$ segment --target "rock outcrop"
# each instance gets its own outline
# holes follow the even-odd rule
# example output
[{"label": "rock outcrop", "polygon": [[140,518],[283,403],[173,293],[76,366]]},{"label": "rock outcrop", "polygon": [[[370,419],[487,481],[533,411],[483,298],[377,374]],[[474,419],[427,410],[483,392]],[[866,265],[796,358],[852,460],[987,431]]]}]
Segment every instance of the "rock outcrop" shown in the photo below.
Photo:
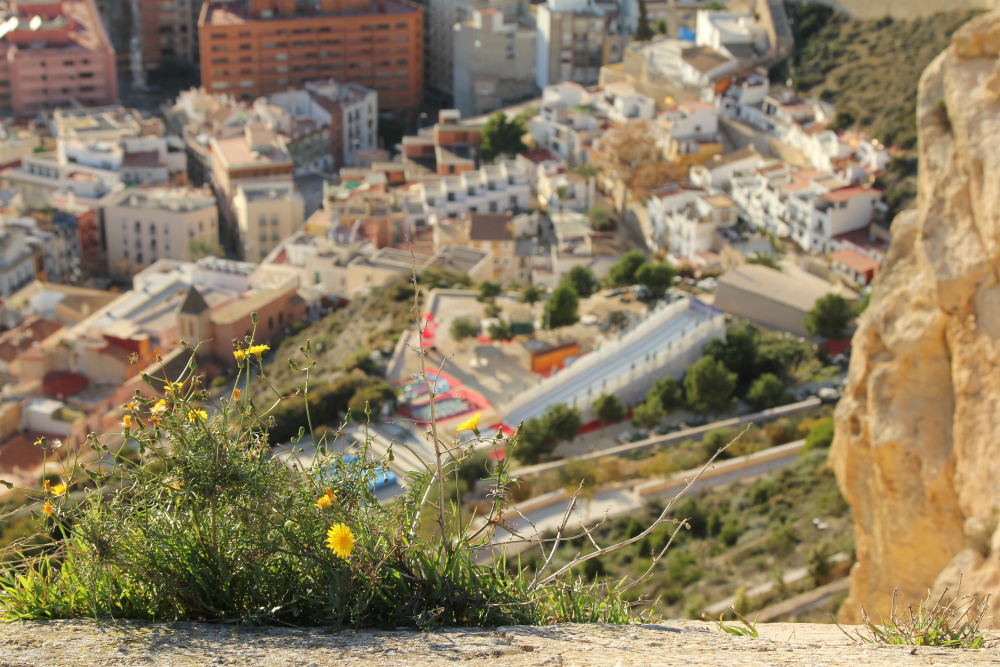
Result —
[{"label": "rock outcrop", "polygon": [[1000,594],[1000,296],[1000,14],[1000,10],[976,18],[956,32],[952,45],[929,66],[921,80],[918,103],[920,158],[918,208],[900,215],[893,223],[893,243],[855,337],[848,386],[836,412],[836,434],[830,459],[856,520],[857,564],[851,574],[850,596],[841,610],[843,621],[857,621],[861,605],[887,613],[894,588],[906,602],[925,598],[929,588],[956,587],[962,577],[962,592]]}]

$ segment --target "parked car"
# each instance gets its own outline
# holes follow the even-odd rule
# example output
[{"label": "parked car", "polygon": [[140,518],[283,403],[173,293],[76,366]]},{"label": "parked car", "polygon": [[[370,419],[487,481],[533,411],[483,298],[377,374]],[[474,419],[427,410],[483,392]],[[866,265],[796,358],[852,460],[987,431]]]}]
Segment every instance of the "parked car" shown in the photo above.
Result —
[{"label": "parked car", "polygon": [[709,277],[704,279],[697,282],[696,286],[701,289],[708,292],[712,292],[716,290],[718,284],[717,280],[713,277]]},{"label": "parked car", "polygon": [[823,403],[833,403],[840,399],[840,393],[837,389],[830,387],[824,387],[819,389],[817,395]]},{"label": "parked car", "polygon": [[623,289],[619,288],[612,288],[603,292],[603,296],[610,298],[619,296],[623,293]]}]

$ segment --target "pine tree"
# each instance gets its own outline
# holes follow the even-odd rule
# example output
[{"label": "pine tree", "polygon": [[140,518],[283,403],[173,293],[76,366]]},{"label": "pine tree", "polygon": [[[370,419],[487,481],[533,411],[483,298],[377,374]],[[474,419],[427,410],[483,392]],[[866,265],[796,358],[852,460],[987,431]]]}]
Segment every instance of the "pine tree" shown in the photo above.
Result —
[{"label": "pine tree", "polygon": [[634,38],[636,41],[649,41],[654,35],[654,34],[649,22],[645,0],[638,0],[638,8],[639,12],[638,23]]}]

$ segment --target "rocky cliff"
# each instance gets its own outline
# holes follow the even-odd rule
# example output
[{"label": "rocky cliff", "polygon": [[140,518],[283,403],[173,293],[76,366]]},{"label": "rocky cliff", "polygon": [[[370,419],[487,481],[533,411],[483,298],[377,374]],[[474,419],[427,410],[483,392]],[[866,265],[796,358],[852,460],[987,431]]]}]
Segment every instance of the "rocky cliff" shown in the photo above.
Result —
[{"label": "rocky cliff", "polygon": [[851,574],[850,596],[840,612],[845,621],[857,620],[861,604],[887,612],[894,587],[909,601],[924,597],[930,587],[955,586],[962,575],[964,592],[991,593],[1000,600],[1000,399],[1000,73],[1000,10],[976,18],[955,34],[952,45],[931,64],[922,77],[918,102],[920,165],[918,208],[900,215],[893,223],[893,244],[855,337],[848,387],[836,413],[836,434],[830,460],[854,513],[858,562]]}]

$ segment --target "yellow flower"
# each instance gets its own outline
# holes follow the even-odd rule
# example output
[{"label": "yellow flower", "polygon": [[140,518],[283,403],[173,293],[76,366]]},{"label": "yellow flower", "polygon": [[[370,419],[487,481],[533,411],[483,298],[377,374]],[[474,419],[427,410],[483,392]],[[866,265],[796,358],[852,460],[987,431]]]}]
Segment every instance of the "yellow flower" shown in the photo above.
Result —
[{"label": "yellow flower", "polygon": [[169,381],[165,381],[164,388],[164,392],[169,395],[172,395],[180,389],[180,382],[174,383]]},{"label": "yellow flower", "polygon": [[194,422],[199,420],[203,420],[207,419],[207,412],[203,410],[195,409],[190,409],[187,415],[188,420]]},{"label": "yellow flower", "polygon": [[123,418],[122,422],[122,426],[127,429],[131,427],[131,416],[126,414]]},{"label": "yellow flower", "polygon": [[45,492],[49,492],[51,488],[50,480],[46,479],[45,479],[43,484],[43,488]]},{"label": "yellow flower", "polygon": [[238,401],[240,397],[241,390],[238,388],[234,388],[233,397],[234,400]]},{"label": "yellow flower", "polygon": [[319,509],[324,509],[330,507],[332,503],[331,497],[327,495],[323,495],[315,502],[315,506]]},{"label": "yellow flower", "polygon": [[44,505],[42,511],[46,516],[50,516],[54,513],[54,508],[52,504],[47,501]]},{"label": "yellow flower", "polygon": [[328,530],[326,543],[336,556],[346,560],[349,556],[354,546],[354,535],[346,524],[340,523],[334,525]]},{"label": "yellow flower", "polygon": [[43,447],[45,444],[45,438],[43,437],[38,437],[34,443],[35,446],[38,446]]},{"label": "yellow flower", "polygon": [[270,350],[269,346],[265,344],[260,344],[250,347],[247,351],[247,353],[257,356],[258,358],[265,352]]},{"label": "yellow flower", "polygon": [[168,409],[168,405],[164,399],[160,399],[151,410],[151,421],[156,425]]},{"label": "yellow flower", "polygon": [[176,490],[180,490],[182,488],[183,484],[181,481],[177,481],[168,486],[170,487],[169,488]]},{"label": "yellow flower", "polygon": [[60,496],[65,493],[67,488],[65,484],[61,483],[51,488],[51,491],[54,496]]},{"label": "yellow flower", "polygon": [[136,402],[136,401],[133,400],[127,404],[126,409],[130,411],[135,412],[138,410],[138,406]]},{"label": "yellow flower", "polygon": [[244,361],[247,355],[247,351],[240,349],[235,349],[233,353],[236,360],[240,362]]},{"label": "yellow flower", "polygon": [[478,434],[478,424],[482,415],[481,411],[477,413],[457,426],[458,431],[466,430],[472,431]]}]

